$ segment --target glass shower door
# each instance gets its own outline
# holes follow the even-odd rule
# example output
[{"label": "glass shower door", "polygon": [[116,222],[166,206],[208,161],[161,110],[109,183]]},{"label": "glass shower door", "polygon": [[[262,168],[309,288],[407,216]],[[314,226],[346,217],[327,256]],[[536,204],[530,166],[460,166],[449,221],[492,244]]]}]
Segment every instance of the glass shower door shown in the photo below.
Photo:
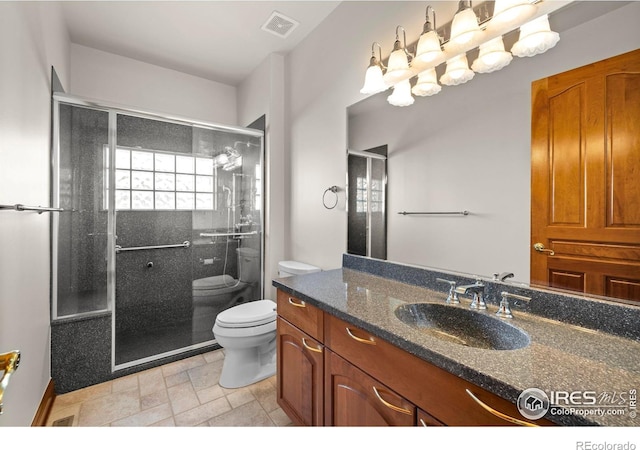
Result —
[{"label": "glass shower door", "polygon": [[104,164],[109,142],[109,113],[103,110],[60,103],[56,101],[54,105],[54,117],[56,124],[54,128],[53,175],[53,206],[62,208],[62,212],[52,215],[52,319],[75,317],[107,310],[109,303],[107,294],[109,273],[108,266],[108,211],[103,187],[105,182]]},{"label": "glass shower door", "polygon": [[117,143],[115,155],[116,261],[114,348],[114,359],[116,370],[185,351],[215,344],[212,328],[218,313],[235,304],[260,298],[262,290],[262,224],[257,174],[262,172],[262,139],[228,131],[122,114],[117,114]]}]

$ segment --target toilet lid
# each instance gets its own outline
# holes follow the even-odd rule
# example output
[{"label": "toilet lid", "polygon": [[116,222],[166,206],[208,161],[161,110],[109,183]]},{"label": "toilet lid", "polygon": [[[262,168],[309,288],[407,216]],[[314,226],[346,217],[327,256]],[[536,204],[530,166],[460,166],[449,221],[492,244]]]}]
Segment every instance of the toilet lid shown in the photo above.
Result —
[{"label": "toilet lid", "polygon": [[236,280],[229,275],[222,275],[209,277],[193,280],[192,284],[193,290],[207,290],[223,288],[232,286],[236,284]]},{"label": "toilet lid", "polygon": [[276,318],[276,303],[270,300],[257,300],[235,306],[224,311],[217,315],[216,321],[219,326],[230,328],[243,328],[261,325],[274,321]]}]

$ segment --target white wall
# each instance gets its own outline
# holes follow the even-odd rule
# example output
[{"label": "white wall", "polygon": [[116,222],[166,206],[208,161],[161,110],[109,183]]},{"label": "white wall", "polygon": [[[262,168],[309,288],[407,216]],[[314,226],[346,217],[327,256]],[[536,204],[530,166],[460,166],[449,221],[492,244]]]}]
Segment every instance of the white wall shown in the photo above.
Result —
[{"label": "white wall", "polygon": [[[391,116],[367,123],[370,147],[389,143],[389,260],[488,275],[495,271],[513,271],[521,281],[529,280],[529,229],[530,87],[531,81],[640,47],[640,30],[635,22],[640,13],[640,2],[633,2],[598,19],[563,32],[560,43],[546,54],[514,61],[500,72],[476,76],[472,81],[458,87],[446,87],[435,97],[417,99],[415,105],[399,109],[386,104]],[[359,94],[373,41],[379,41],[388,55],[396,25],[420,22],[425,13],[417,2],[354,2],[340,5],[289,57],[291,113],[291,257],[329,268],[340,266],[340,256],[346,249],[346,218],[343,192],[337,209],[326,211],[320,201],[323,190],[332,184],[344,187],[345,173],[346,107],[362,99]],[[399,217],[396,212],[406,210],[464,210],[471,210],[476,215],[454,218]],[[419,35],[420,29],[411,33],[406,25],[409,42]],[[321,65],[313,63],[320,51],[323,56]],[[608,30],[604,34],[593,30]]]},{"label": "white wall", "polygon": [[277,276],[277,263],[285,258],[286,215],[285,194],[286,190],[285,163],[287,159],[285,155],[285,120],[283,99],[285,94],[284,63],[284,55],[273,54],[266,58],[237,88],[238,122],[239,126],[245,126],[266,114],[265,153],[265,201],[266,205],[265,224],[265,298],[275,299],[276,292],[270,281]]},{"label": "white wall", "polygon": [[228,125],[236,125],[236,91],[235,87],[201,78],[76,44],[71,44],[71,88],[69,92],[75,95],[108,102],[156,113],[162,113],[202,121]]},{"label": "white wall", "polygon": [[[0,2],[0,204],[49,205],[50,153],[50,67],[54,66],[64,86],[68,86],[69,60],[69,39],[57,4],[46,2]],[[0,426],[27,426],[31,424],[50,378],[49,347],[49,213],[0,212],[0,328],[0,353],[16,349],[21,351],[22,359],[19,368],[13,375],[4,397],[4,414],[0,416]]]}]

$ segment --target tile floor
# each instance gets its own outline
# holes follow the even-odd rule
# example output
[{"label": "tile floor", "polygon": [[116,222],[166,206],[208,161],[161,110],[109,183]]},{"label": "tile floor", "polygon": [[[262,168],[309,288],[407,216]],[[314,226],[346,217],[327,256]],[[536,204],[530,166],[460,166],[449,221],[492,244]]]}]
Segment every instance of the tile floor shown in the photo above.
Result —
[{"label": "tile floor", "polygon": [[75,427],[94,427],[99,426],[124,427],[128,426],[141,427],[153,426],[160,427],[200,426],[249,426],[270,427],[291,425],[291,420],[276,403],[276,383],[275,376],[247,387],[236,389],[222,388],[218,383],[224,359],[224,350],[220,349],[72,392],[57,396],[46,426],[53,426],[54,422],[59,421]]}]

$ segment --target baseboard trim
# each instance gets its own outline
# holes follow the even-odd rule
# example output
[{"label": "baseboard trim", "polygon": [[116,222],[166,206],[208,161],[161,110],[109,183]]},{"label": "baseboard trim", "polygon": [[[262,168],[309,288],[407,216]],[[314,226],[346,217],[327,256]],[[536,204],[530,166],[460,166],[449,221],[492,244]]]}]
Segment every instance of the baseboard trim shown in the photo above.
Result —
[{"label": "baseboard trim", "polygon": [[42,427],[46,426],[47,421],[53,406],[54,401],[56,396],[54,387],[54,383],[52,379],[51,379],[48,384],[38,409],[31,425],[33,427]]}]

